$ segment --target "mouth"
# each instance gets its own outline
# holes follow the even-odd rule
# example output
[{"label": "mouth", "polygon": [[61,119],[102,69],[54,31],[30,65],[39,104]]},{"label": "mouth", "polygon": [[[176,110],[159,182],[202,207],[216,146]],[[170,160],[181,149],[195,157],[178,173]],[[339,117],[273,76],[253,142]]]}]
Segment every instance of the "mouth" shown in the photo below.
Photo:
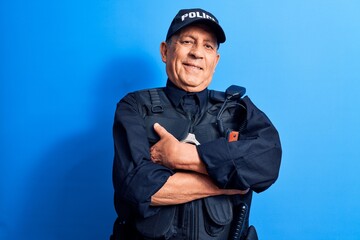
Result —
[{"label": "mouth", "polygon": [[204,69],[196,65],[189,63],[183,63],[183,65],[184,65],[188,68],[190,68],[198,70],[202,70]]}]

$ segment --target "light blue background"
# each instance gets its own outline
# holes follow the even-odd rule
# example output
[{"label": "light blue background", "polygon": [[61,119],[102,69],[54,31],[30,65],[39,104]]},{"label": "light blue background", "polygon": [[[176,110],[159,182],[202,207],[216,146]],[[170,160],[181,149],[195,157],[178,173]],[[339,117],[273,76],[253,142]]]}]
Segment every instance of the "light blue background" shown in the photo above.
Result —
[{"label": "light blue background", "polygon": [[250,97],[269,116],[280,132],[283,146],[283,158],[279,180],[267,192],[254,195],[251,221],[257,228],[261,240],[276,239],[317,239],[360,239],[360,176],[360,138],[360,93],[360,2],[356,0],[286,0],[166,1],[129,1],[101,0],[77,1],[14,0],[0,2],[0,112],[1,135],[0,147],[0,240],[27,239],[31,240],[66,239],[108,239],[115,216],[113,208],[111,174],[113,152],[111,131],[115,104],[127,91],[164,85],[166,77],[159,53],[159,46],[173,17],[180,8],[201,7],[214,13],[219,19],[227,35],[228,41],[220,47],[221,59],[210,88],[223,90],[232,83],[245,86]]}]

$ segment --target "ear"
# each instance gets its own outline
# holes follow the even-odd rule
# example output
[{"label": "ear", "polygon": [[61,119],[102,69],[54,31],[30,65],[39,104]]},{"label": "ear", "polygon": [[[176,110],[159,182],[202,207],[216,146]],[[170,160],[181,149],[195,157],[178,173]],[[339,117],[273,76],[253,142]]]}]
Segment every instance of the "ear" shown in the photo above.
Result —
[{"label": "ear", "polygon": [[216,60],[216,65],[217,65],[220,59],[220,55],[221,54],[217,53]]},{"label": "ear", "polygon": [[166,63],[167,57],[167,55],[168,47],[166,42],[162,42],[160,46],[160,51],[161,57],[163,62]]}]

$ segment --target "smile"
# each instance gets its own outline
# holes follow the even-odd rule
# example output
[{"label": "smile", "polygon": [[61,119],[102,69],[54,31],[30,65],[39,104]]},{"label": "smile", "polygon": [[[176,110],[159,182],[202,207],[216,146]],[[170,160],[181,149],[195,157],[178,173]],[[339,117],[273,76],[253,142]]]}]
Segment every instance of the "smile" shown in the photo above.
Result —
[{"label": "smile", "polygon": [[187,63],[183,63],[186,67],[193,68],[198,70],[202,70],[204,69],[200,67],[192,64]]}]

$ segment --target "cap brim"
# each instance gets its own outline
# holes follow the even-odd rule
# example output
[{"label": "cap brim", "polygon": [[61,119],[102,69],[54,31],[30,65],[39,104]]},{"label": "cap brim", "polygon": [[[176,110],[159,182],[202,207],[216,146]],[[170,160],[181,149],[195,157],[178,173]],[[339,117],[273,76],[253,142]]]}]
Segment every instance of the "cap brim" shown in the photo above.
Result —
[{"label": "cap brim", "polygon": [[193,22],[201,22],[211,27],[211,28],[214,32],[217,38],[218,43],[224,43],[226,41],[226,37],[224,32],[221,26],[217,23],[211,20],[200,19]]}]

